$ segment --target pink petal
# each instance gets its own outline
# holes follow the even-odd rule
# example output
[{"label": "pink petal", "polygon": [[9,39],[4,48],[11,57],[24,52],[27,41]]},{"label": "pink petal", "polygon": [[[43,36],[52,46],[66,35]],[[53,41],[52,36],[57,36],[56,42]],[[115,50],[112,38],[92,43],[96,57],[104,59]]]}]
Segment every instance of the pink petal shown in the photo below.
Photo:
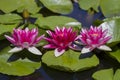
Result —
[{"label": "pink petal", "polygon": [[60,51],[59,52],[57,47],[54,52],[55,56],[57,57],[63,54],[65,51],[64,49]]},{"label": "pink petal", "polygon": [[45,35],[44,34],[42,35],[36,39],[35,43],[39,42],[41,40],[41,38],[42,40]]},{"label": "pink petal", "polygon": [[4,35],[7,39],[8,40],[13,44],[15,44],[15,42],[14,38],[11,37],[7,35]]},{"label": "pink petal", "polygon": [[49,44],[42,47],[44,48],[48,48],[53,49],[57,47],[53,44]]}]

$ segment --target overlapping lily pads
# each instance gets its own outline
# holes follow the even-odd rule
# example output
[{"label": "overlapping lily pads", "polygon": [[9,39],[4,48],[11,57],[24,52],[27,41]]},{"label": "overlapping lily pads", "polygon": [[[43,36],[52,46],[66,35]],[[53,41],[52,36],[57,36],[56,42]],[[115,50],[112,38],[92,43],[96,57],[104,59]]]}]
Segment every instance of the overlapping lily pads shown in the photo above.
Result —
[{"label": "overlapping lily pads", "polygon": [[66,51],[63,55],[62,55],[59,57],[55,57],[54,55],[54,51],[49,51],[43,55],[42,59],[43,63],[44,63],[48,66],[59,70],[71,72],[81,71],[89,69],[93,67],[94,67],[99,64],[99,60],[98,59],[95,55],[90,58],[80,59],[79,60],[80,54],[80,52],[76,52],[71,50]]}]

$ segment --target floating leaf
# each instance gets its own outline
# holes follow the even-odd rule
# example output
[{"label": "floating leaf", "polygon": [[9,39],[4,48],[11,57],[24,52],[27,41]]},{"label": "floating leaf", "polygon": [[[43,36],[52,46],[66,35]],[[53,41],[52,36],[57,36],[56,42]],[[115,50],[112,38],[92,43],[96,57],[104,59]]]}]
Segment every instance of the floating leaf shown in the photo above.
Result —
[{"label": "floating leaf", "polygon": [[120,80],[120,75],[119,77],[120,73],[120,69],[117,69],[114,75],[113,69],[104,69],[106,70],[101,70],[94,73],[92,76],[95,80]]},{"label": "floating leaf", "polygon": [[101,70],[94,73],[92,76],[95,80],[113,80],[113,69],[104,69],[106,70]]},{"label": "floating leaf", "polygon": [[120,49],[116,49],[118,50],[110,52],[109,53],[113,58],[117,59],[118,62],[120,62]]},{"label": "floating leaf", "polygon": [[81,8],[87,10],[91,8],[92,8],[97,11],[98,11],[98,7],[100,2],[100,0],[79,0],[79,4]]},{"label": "floating leaf", "polygon": [[20,15],[14,14],[9,13],[9,14],[0,15],[0,23],[5,24],[18,23],[21,21],[22,17],[18,16]]},{"label": "floating leaf", "polygon": [[[100,2],[100,6],[104,15],[107,17],[120,16],[120,9],[119,4],[120,6],[120,1],[118,0],[101,0]],[[106,6],[106,4],[107,4],[107,5]]]},{"label": "floating leaf", "polygon": [[118,69],[115,73],[113,80],[120,80],[120,69]]},{"label": "floating leaf", "polygon": [[0,0],[0,10],[4,11],[3,12],[7,13],[11,12],[15,10],[20,6],[20,1],[22,0],[9,0],[11,1],[7,0]]},{"label": "floating leaf", "polygon": [[52,11],[55,12],[59,13],[66,14],[71,12],[73,8],[72,3],[70,0],[40,0],[45,6],[46,7]]},{"label": "floating leaf", "polygon": [[[40,5],[39,8],[35,2],[35,0],[19,0],[19,2],[20,4],[19,3],[20,7],[19,5],[18,12],[23,12],[24,8],[25,9],[29,10],[27,11],[33,14],[37,13],[40,9]],[[18,1],[18,0],[17,0],[17,1]]]},{"label": "floating leaf", "polygon": [[[81,26],[80,23],[78,24],[78,22],[77,22],[78,21],[72,18],[69,18],[69,17],[64,17],[64,16],[49,16],[49,17],[40,17],[37,19],[36,24],[38,24],[41,27],[45,29],[54,29],[56,26],[60,26],[60,27],[65,26],[65,25],[68,26],[68,24],[69,24],[69,27],[70,25],[74,27],[74,26],[77,26],[79,29]],[[70,23],[75,23],[74,26],[73,26],[73,24],[70,24]],[[67,24],[67,23],[69,23]]]},{"label": "floating leaf", "polygon": [[107,43],[112,43],[110,44],[114,43],[113,44],[120,42],[120,35],[117,34],[120,34],[120,18],[114,18],[112,19],[108,19],[103,23],[101,25],[103,29],[108,29],[108,35],[112,37],[112,39]]},{"label": "floating leaf", "polygon": [[8,50],[10,50],[10,47],[6,47],[8,48],[4,48],[4,49],[0,51],[0,60],[1,58],[0,63],[0,72],[4,74],[11,75],[15,75],[20,76],[27,75],[32,73],[41,66],[41,63],[39,62],[35,62],[31,61],[28,59],[24,59],[22,60],[20,59],[16,61],[12,62],[7,62],[7,61],[10,57],[12,54],[8,53]]},{"label": "floating leaf", "polygon": [[73,72],[86,70],[92,67],[94,67],[99,64],[99,61],[95,55],[90,58],[80,59],[79,60],[80,52],[76,52],[72,50],[69,50],[67,51],[62,55],[58,57],[55,57],[54,52],[55,51],[49,51],[43,55],[42,59],[43,63],[47,64],[47,66],[60,70],[64,71]]},{"label": "floating leaf", "polygon": [[8,13],[18,9],[18,12],[21,12],[25,9],[27,9],[29,12],[34,14],[35,13],[39,11],[40,10],[40,6],[38,7],[34,0],[9,0],[11,1],[7,0],[0,0],[0,8],[3,12]]}]

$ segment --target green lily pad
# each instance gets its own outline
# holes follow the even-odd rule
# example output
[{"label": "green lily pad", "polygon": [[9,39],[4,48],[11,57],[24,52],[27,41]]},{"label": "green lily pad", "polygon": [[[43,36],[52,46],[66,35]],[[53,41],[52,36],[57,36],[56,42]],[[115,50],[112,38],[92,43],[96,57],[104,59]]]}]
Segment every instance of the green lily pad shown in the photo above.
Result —
[{"label": "green lily pad", "polygon": [[101,70],[96,72],[91,76],[96,80],[120,80],[120,75],[119,77],[120,73],[120,69],[117,69],[114,75],[113,69],[103,69],[105,70]]},{"label": "green lily pad", "polygon": [[20,5],[20,0],[0,0],[0,8],[3,12],[8,13],[13,11],[17,9]]},{"label": "green lily pad", "polygon": [[27,8],[28,12],[33,13],[33,14],[38,12],[40,10],[40,6],[38,7],[34,0],[0,0],[0,8],[3,12],[8,13],[9,13],[15,10],[18,10],[18,12],[22,12],[25,8],[26,10]]},{"label": "green lily pad", "polygon": [[59,13],[66,14],[70,13],[73,9],[72,2],[69,0],[40,0],[45,6],[46,7],[52,11],[55,12]]},{"label": "green lily pad", "polygon": [[18,24],[6,25],[0,24],[0,40],[3,39],[4,39],[4,34],[8,32],[12,32],[13,30],[17,25]]},{"label": "green lily pad", "polygon": [[9,14],[0,15],[0,23],[5,24],[18,23],[22,20],[22,17],[18,16],[20,15],[14,14],[9,13]]},{"label": "green lily pad", "polygon": [[[100,6],[104,15],[107,17],[120,16],[120,9],[119,4],[120,6],[120,1],[118,0],[101,0],[100,2]],[[107,4],[107,5],[106,6],[106,4]]]},{"label": "green lily pad", "polygon": [[116,49],[118,50],[110,52],[109,53],[113,58],[117,59],[118,62],[120,62],[120,49]]},{"label": "green lily pad", "polygon": [[120,69],[118,69],[115,73],[115,74],[113,78],[113,80],[120,80]]},{"label": "green lily pad", "polygon": [[100,0],[79,0],[79,4],[81,8],[87,10],[91,8],[92,8],[97,11],[98,11],[98,7],[100,2]]},{"label": "green lily pad", "polygon": [[22,59],[21,61],[21,59],[11,62],[7,62],[7,61],[10,57],[12,54],[8,53],[8,50],[12,49],[9,47],[7,47],[5,48],[4,49],[0,51],[0,60],[1,58],[0,63],[0,72],[4,74],[10,75],[21,76],[27,75],[32,73],[41,66],[41,63],[39,62],[34,62],[28,59]]},{"label": "green lily pad", "polygon": [[92,76],[95,80],[113,80],[113,69],[104,69],[106,70],[101,70],[94,73]]},{"label": "green lily pad", "polygon": [[36,5],[35,0],[19,0],[20,5],[18,9],[16,10],[19,12],[23,12],[24,9],[29,10],[27,11],[33,14],[37,13],[41,8],[41,6],[37,6],[37,3]]},{"label": "green lily pad", "polygon": [[105,20],[105,22],[101,24],[101,25],[103,29],[108,29],[108,34],[107,35],[112,37],[111,41],[110,39],[108,43],[115,44],[119,42],[120,42],[120,35],[117,34],[120,34],[120,18],[113,18],[111,19],[112,18]]},{"label": "green lily pad", "polygon": [[69,50],[67,51],[62,55],[58,57],[55,57],[54,55],[54,51],[49,51],[43,55],[42,60],[42,62],[46,64],[48,66],[52,68],[64,71],[73,72],[86,70],[91,68],[94,67],[99,64],[99,60],[98,59],[95,55],[90,58],[80,59],[79,60],[80,52],[76,52],[72,50]]},{"label": "green lily pad", "polygon": [[[61,16],[50,16],[48,17],[39,17],[35,23],[36,24],[37,24],[44,29],[50,29],[55,30],[53,29],[57,26],[61,27],[64,26],[73,26],[74,27],[75,26],[79,28],[81,28],[81,24],[76,20],[72,18]],[[73,24],[74,22],[74,26]],[[78,25],[78,23],[79,23],[79,24]]]}]

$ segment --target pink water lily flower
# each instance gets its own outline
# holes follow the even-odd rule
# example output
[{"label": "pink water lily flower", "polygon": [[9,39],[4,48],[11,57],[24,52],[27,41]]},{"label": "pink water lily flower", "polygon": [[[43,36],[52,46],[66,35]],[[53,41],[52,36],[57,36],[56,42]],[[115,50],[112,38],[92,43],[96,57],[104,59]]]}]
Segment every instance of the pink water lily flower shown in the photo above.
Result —
[{"label": "pink water lily flower", "polygon": [[75,33],[71,27],[69,28],[62,27],[64,28],[62,28],[56,27],[54,31],[52,31],[48,30],[47,33],[48,33],[50,37],[45,37],[45,40],[47,40],[49,44],[45,45],[44,48],[55,49],[54,53],[56,57],[57,57],[63,54],[65,51],[66,50],[70,47],[71,44],[76,38],[77,37],[76,32]]},{"label": "pink water lily flower", "polygon": [[38,30],[39,29],[35,28],[31,30],[30,30],[27,28],[23,29],[23,30],[19,28],[18,29],[14,29],[11,37],[7,35],[5,35],[6,39],[10,41],[15,47],[8,52],[12,53],[17,52],[22,50],[26,48],[27,50],[34,54],[38,55],[42,55],[42,53],[35,47],[38,42],[45,36],[43,35],[39,37],[37,37],[38,35]]},{"label": "pink water lily flower", "polygon": [[80,39],[82,43],[85,47],[83,47],[83,50],[82,48],[81,53],[85,53],[90,52],[94,49],[97,48],[101,50],[111,51],[111,48],[110,48],[104,44],[107,43],[111,38],[111,36],[107,36],[107,34],[108,30],[102,30],[102,27],[95,27],[91,26],[90,29],[86,30],[88,29],[82,29],[82,31],[81,31],[79,36],[76,38]]}]

